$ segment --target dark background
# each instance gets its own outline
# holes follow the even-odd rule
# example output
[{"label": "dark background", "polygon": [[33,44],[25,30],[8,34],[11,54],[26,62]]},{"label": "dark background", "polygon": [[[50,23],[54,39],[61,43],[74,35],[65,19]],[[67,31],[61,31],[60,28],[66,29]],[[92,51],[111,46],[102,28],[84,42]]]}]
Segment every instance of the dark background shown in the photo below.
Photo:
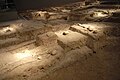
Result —
[{"label": "dark background", "polygon": [[71,3],[74,2],[81,1],[85,1],[83,0],[14,0],[16,7],[16,9],[20,11],[27,10],[32,10],[30,9],[34,10],[38,9],[45,8],[53,6],[58,6]]}]

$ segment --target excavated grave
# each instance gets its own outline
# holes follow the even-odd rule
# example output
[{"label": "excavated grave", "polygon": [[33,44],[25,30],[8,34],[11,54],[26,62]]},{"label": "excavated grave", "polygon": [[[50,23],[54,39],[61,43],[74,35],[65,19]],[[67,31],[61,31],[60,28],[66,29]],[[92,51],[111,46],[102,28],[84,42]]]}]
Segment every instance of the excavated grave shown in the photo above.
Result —
[{"label": "excavated grave", "polygon": [[[110,27],[110,23],[107,27],[105,23],[101,24],[97,23],[89,23],[89,25],[84,24],[80,25],[80,24],[73,25],[68,29],[67,27],[67,30],[62,30],[53,32],[51,31],[40,35],[40,34],[36,36],[35,41],[28,43],[20,48],[19,48],[0,54],[0,58],[2,62],[0,64],[1,69],[0,70],[0,75],[1,79],[10,80],[17,80],[15,79],[22,80],[26,79],[30,80],[41,79],[46,77],[46,76],[65,68],[66,68],[73,64],[77,62],[81,62],[90,58],[94,55],[97,55],[94,53],[98,53],[102,51],[101,46],[104,47],[106,47],[103,45],[108,45],[107,43],[111,42],[113,45],[113,40],[114,42],[115,38],[117,39],[116,44],[119,42],[119,35],[115,34],[120,31],[119,30],[119,27],[116,27],[112,28],[112,24]],[[24,58],[20,58],[21,54],[26,54],[27,52],[28,57],[25,56]],[[105,38],[112,38],[115,37],[114,39],[108,39],[108,40]],[[118,31],[114,31],[114,30],[118,30]],[[90,46],[94,46],[93,48]],[[98,47],[97,48],[97,49],[94,48]],[[12,46],[15,47],[17,46]],[[37,47],[36,45],[37,43]],[[6,59],[7,57],[7,61]]]},{"label": "excavated grave", "polygon": [[[77,24],[70,26],[70,23],[66,24],[61,24],[63,23],[59,21],[55,23],[51,21],[50,20],[49,25],[44,23],[40,26],[39,22],[29,22],[29,24],[24,24],[27,22],[23,22],[23,26],[19,24],[19,29],[15,29],[16,32],[11,33],[10,30],[5,31],[8,33],[4,34],[0,34],[0,42],[2,46],[1,47],[0,52],[0,80],[57,80],[55,79],[62,80],[77,80],[81,79],[86,80],[118,80],[120,79],[119,77],[120,71],[119,66],[120,54],[119,56],[120,44],[119,46],[120,38],[120,24],[106,23],[96,23],[92,22],[87,24]],[[11,40],[11,38],[16,38],[16,35],[20,40],[22,40],[23,41],[19,43],[21,44],[15,43],[16,39]],[[3,42],[4,39],[9,40]],[[7,47],[3,45],[6,45],[11,47]],[[26,41],[28,42],[23,42]]]}]

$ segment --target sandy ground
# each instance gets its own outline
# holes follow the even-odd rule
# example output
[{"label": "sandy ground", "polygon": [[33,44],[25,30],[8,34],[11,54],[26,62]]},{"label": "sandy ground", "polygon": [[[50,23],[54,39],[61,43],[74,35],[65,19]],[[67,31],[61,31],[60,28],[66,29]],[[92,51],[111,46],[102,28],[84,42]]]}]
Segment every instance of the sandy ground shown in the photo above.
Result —
[{"label": "sandy ground", "polygon": [[[99,38],[98,42],[96,41],[94,42],[95,48],[94,47],[88,48],[89,45],[93,45],[91,41],[91,37],[88,36],[75,31],[76,32],[69,31],[70,25],[72,26],[71,24],[65,28],[59,28],[59,31],[58,28],[62,26],[55,27],[51,27],[55,30],[56,35],[57,33],[58,38],[55,37],[53,33],[45,32],[37,38],[41,38],[40,39],[28,41],[18,45],[16,45],[9,47],[3,48],[1,49],[0,60],[1,60],[0,64],[1,70],[0,74],[1,80],[52,80],[67,80],[65,79],[74,80],[80,80],[78,79],[85,80],[97,80],[95,79],[102,80],[118,80],[120,79],[119,75],[120,71],[120,62],[119,64],[120,55],[119,34],[116,34],[118,29],[119,29],[118,24],[114,24],[114,28],[113,29],[113,24],[109,23],[91,23],[91,22],[86,24],[97,26],[93,30],[99,29],[98,34],[100,30],[100,34],[104,32],[107,32],[103,35],[107,35],[106,39],[101,39],[101,36],[99,35],[95,37],[93,36],[95,35],[88,32],[91,36],[97,39]],[[23,54],[30,53],[30,55],[21,57],[21,52]],[[89,41],[90,39],[90,44],[89,43],[86,47],[86,41]],[[63,33],[64,31],[67,35],[62,35]],[[36,46],[36,41],[40,44]],[[58,42],[62,40],[62,44]],[[60,24],[64,26],[66,24]],[[58,43],[56,45],[56,39]],[[69,47],[64,47],[67,45]],[[79,41],[79,45],[77,44]]]},{"label": "sandy ground", "polygon": [[116,49],[111,51],[111,47],[109,50],[105,51],[102,50],[101,53],[97,53],[93,55],[87,59],[83,61],[77,62],[71,65],[64,68],[60,69],[57,71],[46,76],[42,79],[40,80],[69,80],[67,79],[72,80],[119,80],[120,78],[119,76],[120,72],[120,46],[116,46],[112,47],[112,48]]},{"label": "sandy ground", "polygon": [[120,39],[120,24],[117,22],[112,23],[110,22],[104,22],[108,20],[107,19],[98,22],[90,21],[69,21],[61,19],[57,19],[55,20],[45,21],[41,21],[29,20],[31,21],[21,20],[13,21],[11,22],[1,23],[0,32],[0,80],[120,80],[119,73],[120,75],[120,43],[119,45]]}]

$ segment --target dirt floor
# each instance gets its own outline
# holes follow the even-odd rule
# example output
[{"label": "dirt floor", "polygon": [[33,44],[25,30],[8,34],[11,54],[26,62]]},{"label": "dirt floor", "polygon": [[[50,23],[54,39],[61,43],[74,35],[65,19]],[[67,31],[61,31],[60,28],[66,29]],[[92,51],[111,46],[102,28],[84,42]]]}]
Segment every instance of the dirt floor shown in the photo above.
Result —
[{"label": "dirt floor", "polygon": [[[77,13],[83,15],[74,15],[77,14],[76,10],[72,12],[73,13],[67,16],[67,20],[65,19],[66,15],[60,14],[60,16],[52,15],[52,17],[47,20],[40,20],[44,18],[39,17],[37,20],[18,20],[10,22],[2,23],[0,23],[0,76],[0,80],[120,80],[119,73],[120,75],[120,43],[119,45],[120,39],[120,32],[119,13],[119,9],[109,9],[109,13],[107,9],[97,9],[93,8],[91,12],[91,8],[86,10],[86,9],[81,12]],[[80,17],[84,15],[84,16],[85,17],[81,18]],[[88,13],[89,11],[89,14],[85,14]]]}]

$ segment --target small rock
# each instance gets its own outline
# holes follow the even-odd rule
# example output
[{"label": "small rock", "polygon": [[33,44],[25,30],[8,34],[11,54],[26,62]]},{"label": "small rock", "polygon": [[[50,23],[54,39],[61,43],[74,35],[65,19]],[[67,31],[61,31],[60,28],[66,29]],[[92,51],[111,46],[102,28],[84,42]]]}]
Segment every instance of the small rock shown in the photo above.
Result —
[{"label": "small rock", "polygon": [[95,31],[93,31],[93,34],[97,34],[97,32]]},{"label": "small rock", "polygon": [[80,26],[83,28],[85,28],[85,26]]},{"label": "small rock", "polygon": [[57,54],[57,50],[55,50],[50,54],[52,55],[56,55]]},{"label": "small rock", "polygon": [[41,60],[43,58],[40,56],[36,58],[39,60]]},{"label": "small rock", "polygon": [[86,29],[90,31],[90,32],[93,31],[92,29],[88,28]]},{"label": "small rock", "polygon": [[67,35],[68,33],[67,32],[63,32],[63,35]]},{"label": "small rock", "polygon": [[5,31],[7,32],[11,32],[11,30],[9,29],[7,30]]}]

